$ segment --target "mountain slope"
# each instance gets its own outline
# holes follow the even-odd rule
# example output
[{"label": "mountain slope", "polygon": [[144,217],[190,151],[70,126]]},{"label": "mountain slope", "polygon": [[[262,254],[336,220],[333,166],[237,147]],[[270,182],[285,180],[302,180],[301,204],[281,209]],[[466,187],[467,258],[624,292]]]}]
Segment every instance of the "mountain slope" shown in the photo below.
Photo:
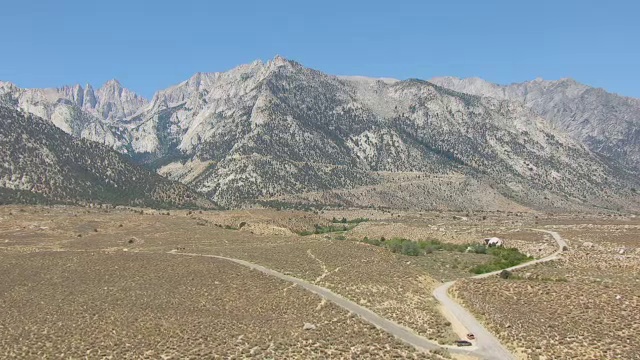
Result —
[{"label": "mountain slope", "polygon": [[[132,147],[140,157],[153,160],[160,173],[193,186],[222,204],[235,205],[262,199],[281,199],[293,194],[332,192],[336,189],[388,188],[390,181],[386,173],[418,173],[448,176],[463,176],[474,189],[491,189],[493,199],[508,199],[527,206],[544,208],[637,206],[637,197],[629,199],[630,187],[637,187],[637,181],[624,169],[605,162],[580,144],[551,127],[541,118],[519,103],[477,97],[456,92],[420,80],[398,81],[358,78],[339,78],[306,68],[297,63],[278,57],[271,61],[241,66],[226,73],[198,74],[185,82],[156,94],[151,104],[125,123],[137,140]],[[424,205],[424,207],[444,205],[451,196],[445,183],[432,190],[427,183],[414,189],[408,196],[428,192],[445,203]],[[382,205],[393,206],[393,196],[379,196]],[[472,203],[482,207],[482,198]],[[465,196],[471,196],[474,191],[464,190]]]},{"label": "mountain slope", "polygon": [[[158,92],[148,104],[119,88],[119,84],[109,83],[93,97],[76,90],[56,90],[55,95],[21,95],[23,90],[10,89],[4,92],[4,101],[33,112],[34,104],[49,109],[73,109],[56,117],[48,113],[48,119],[61,128],[68,124],[72,134],[107,144],[173,180],[186,184],[224,206],[239,206],[258,202],[274,204],[285,202],[328,204],[343,206],[379,206],[430,209],[518,209],[531,208],[555,210],[614,209],[638,209],[640,201],[636,189],[640,189],[640,182],[634,172],[588,148],[547,121],[521,102],[469,95],[424,81],[331,76],[279,57],[265,63],[258,61],[221,73],[199,73],[180,84]],[[112,105],[98,106],[102,98],[109,98]]]},{"label": "mountain slope", "polygon": [[571,79],[563,79],[556,81],[549,81],[538,79],[528,82],[503,86],[490,83],[478,78],[461,79],[449,77],[431,79],[434,83],[453,90],[476,95],[522,102],[555,125],[559,129],[568,133],[573,137],[587,145],[591,150],[617,160],[640,171],[640,100],[609,93],[602,89],[594,88],[581,84]]},{"label": "mountain slope", "polygon": [[22,89],[9,82],[0,82],[0,103],[22,110],[48,120],[61,129],[71,135],[105,144],[122,152],[126,152],[129,140],[126,133],[117,125],[116,121],[131,116],[148,103],[147,100],[124,88],[115,80],[111,80],[95,92],[90,84],[84,88],[79,85],[45,89]]},{"label": "mountain slope", "polygon": [[0,159],[0,201],[5,202],[54,202],[77,203],[100,202],[104,203],[159,207],[176,206],[210,206],[208,202],[182,184],[172,182],[139,166],[134,165],[122,155],[104,146],[88,140],[74,138],[41,118],[5,106],[0,104]]}]

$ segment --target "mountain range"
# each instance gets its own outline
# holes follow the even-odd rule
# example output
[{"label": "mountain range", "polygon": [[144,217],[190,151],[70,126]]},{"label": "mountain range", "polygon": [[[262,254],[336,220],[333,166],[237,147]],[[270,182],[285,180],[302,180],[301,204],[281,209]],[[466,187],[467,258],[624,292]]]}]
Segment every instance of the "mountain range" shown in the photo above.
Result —
[{"label": "mountain range", "polygon": [[267,62],[258,61],[221,73],[199,73],[184,82],[156,93],[149,102],[112,80],[96,91],[89,86],[74,86],[57,89],[21,89],[10,83],[0,83],[0,102],[45,119],[69,135],[107,145],[142,167],[150,168],[171,181],[178,181],[217,203],[230,207],[258,204],[272,205],[287,204],[428,209],[517,209],[574,210],[595,209],[634,210],[639,208],[638,151],[638,100],[625,98],[567,80],[556,82],[537,81],[506,87],[475,80],[440,78],[429,81],[330,76],[279,56]]},{"label": "mountain range", "polygon": [[640,99],[621,96],[607,92],[603,89],[590,87],[567,78],[555,81],[536,79],[529,82],[507,85],[497,85],[478,78],[461,79],[450,77],[442,77],[429,80],[441,86],[457,91],[476,95],[521,102],[546,119],[558,129],[569,134],[575,139],[585,144],[593,151],[640,170]]}]

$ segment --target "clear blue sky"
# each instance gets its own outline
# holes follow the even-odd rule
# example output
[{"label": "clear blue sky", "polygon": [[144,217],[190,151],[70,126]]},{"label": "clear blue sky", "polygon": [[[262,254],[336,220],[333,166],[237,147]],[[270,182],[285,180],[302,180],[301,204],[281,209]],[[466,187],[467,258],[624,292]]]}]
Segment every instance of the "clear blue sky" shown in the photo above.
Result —
[{"label": "clear blue sky", "polygon": [[78,0],[0,0],[0,25],[2,29],[0,64],[0,79],[14,82],[23,87],[48,87],[87,82],[97,86],[115,77],[127,87],[147,97],[156,91],[186,79],[196,72],[222,71],[258,59],[268,60],[278,54],[331,74],[424,79],[446,75],[462,77],[478,76],[497,83],[522,82],[539,76],[548,79],[572,77],[584,83],[629,96],[640,97],[640,1],[543,0],[539,1],[505,0],[431,1],[355,1],[345,0],[303,1],[253,0],[217,1],[213,0],[149,1],[125,0],[96,1]]}]

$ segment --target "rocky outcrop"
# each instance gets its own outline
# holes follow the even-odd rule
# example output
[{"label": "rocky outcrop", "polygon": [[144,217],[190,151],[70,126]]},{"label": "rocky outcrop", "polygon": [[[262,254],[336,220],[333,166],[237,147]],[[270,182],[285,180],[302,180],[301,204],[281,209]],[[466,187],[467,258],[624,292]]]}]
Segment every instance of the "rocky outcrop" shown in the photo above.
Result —
[{"label": "rocky outcrop", "polygon": [[39,89],[22,89],[10,83],[0,81],[0,102],[48,120],[64,131],[74,136],[94,141],[110,146],[119,151],[126,152],[129,144],[128,135],[117,123],[134,114],[142,107],[147,104],[147,100],[124,88],[115,80],[111,80],[95,92],[90,84],[85,87],[77,85],[59,88]]}]

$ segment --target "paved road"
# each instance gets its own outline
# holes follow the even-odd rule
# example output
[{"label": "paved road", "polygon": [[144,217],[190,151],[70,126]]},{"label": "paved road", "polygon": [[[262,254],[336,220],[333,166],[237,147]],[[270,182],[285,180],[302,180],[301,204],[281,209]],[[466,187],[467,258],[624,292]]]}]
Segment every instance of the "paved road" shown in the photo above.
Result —
[{"label": "paved road", "polygon": [[[448,290],[456,281],[452,281],[444,284],[434,290],[433,294],[436,299],[448,310],[445,314],[449,321],[461,325],[476,336],[475,347],[470,351],[473,355],[478,356],[484,359],[496,359],[503,360],[515,359],[514,355],[502,345],[498,339],[488,330],[470,313],[448,296]],[[558,250],[549,256],[522,264],[506,269],[509,270],[514,270],[530,266],[539,263],[556,259],[563,249],[567,244],[558,233],[551,231],[536,229],[532,230],[548,233],[553,237],[558,246]],[[471,278],[480,279],[499,274],[502,270],[494,272],[478,275]]]},{"label": "paved road", "polygon": [[[171,254],[187,256],[198,256],[215,258],[230,261],[241,265],[284,280],[295,284],[345,309],[358,315],[366,321],[391,334],[400,340],[422,351],[431,350],[440,350],[444,348],[438,344],[415,333],[410,329],[387,319],[356,303],[349,300],[335,293],[328,289],[311,283],[301,279],[286,275],[268,268],[246,261],[238,259],[212,255],[189,253],[181,253],[171,250]],[[453,353],[462,353],[467,354],[470,352],[463,349],[453,348],[448,350]]]},{"label": "paved road", "polygon": [[[174,250],[168,253],[177,255],[215,258],[233,262],[238,264],[284,280],[295,284],[349,311],[358,315],[364,320],[391,334],[400,340],[422,351],[447,349],[450,353],[454,353],[478,356],[484,359],[501,360],[514,359],[513,355],[487,330],[467,311],[448,297],[447,291],[454,282],[446,283],[436,289],[433,294],[450,312],[456,319],[449,319],[452,323],[456,321],[478,337],[477,345],[470,347],[443,346],[415,333],[410,329],[385,318],[360,305],[337,294],[326,288],[311,283],[244,260],[213,255],[190,253],[180,253]],[[559,250],[548,257],[517,266],[509,269],[520,268],[544,261],[555,259],[557,255],[566,244],[557,233],[544,230],[536,230],[552,234],[559,246]],[[480,275],[473,278],[481,278],[494,275],[500,271]]]}]

